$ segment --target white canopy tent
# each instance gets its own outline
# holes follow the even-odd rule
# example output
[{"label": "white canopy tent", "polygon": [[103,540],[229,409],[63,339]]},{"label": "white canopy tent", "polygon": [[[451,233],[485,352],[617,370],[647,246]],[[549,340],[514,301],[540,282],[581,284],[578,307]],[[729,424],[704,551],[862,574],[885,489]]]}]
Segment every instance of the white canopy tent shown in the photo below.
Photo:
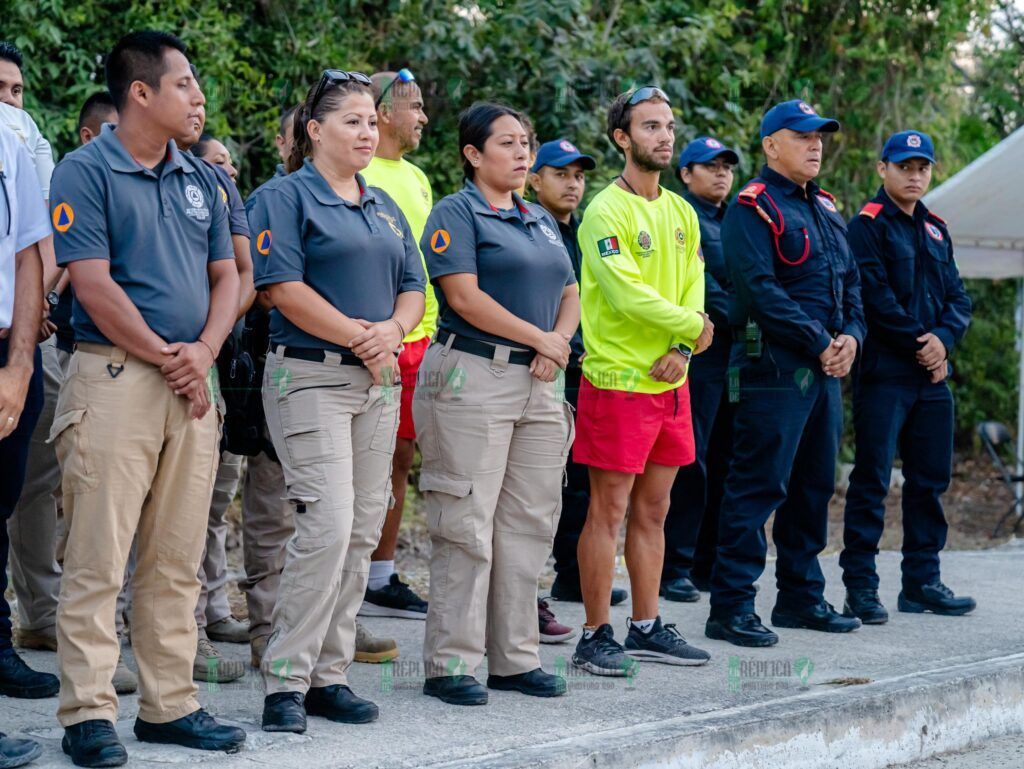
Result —
[{"label": "white canopy tent", "polygon": [[1014,278],[1018,280],[1018,301],[1017,316],[1019,364],[1019,391],[1017,437],[1018,456],[1024,456],[1024,187],[1024,128],[1020,128],[924,197],[926,205],[948,222],[954,244],[956,259],[961,275],[966,278]]}]

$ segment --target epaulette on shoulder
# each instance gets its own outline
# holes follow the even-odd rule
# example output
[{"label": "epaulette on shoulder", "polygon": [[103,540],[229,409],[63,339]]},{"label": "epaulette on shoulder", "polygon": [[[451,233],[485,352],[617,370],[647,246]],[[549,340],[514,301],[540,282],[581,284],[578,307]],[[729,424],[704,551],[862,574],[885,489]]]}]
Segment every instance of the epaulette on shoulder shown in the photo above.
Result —
[{"label": "epaulette on shoulder", "polygon": [[742,190],[738,194],[738,198],[740,202],[746,202],[749,204],[754,201],[764,191],[766,187],[764,183],[756,182],[751,182]]},{"label": "epaulette on shoulder", "polygon": [[865,204],[859,212],[859,215],[874,219],[881,212],[883,205],[876,202],[870,202]]},{"label": "epaulette on shoulder", "polygon": [[942,218],[930,210],[928,213],[928,217],[943,225],[944,226],[948,226],[946,221]]},{"label": "epaulette on shoulder", "polygon": [[833,194],[832,194],[826,190],[819,187],[817,191],[817,194],[825,197],[834,202],[836,200]]}]

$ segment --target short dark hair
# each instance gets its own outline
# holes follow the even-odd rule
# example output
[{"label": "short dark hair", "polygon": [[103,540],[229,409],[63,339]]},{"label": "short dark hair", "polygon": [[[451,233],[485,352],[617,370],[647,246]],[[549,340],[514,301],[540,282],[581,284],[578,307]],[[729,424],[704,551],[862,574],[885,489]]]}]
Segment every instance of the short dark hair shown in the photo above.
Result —
[{"label": "short dark hair", "polygon": [[8,41],[0,41],[0,60],[6,60],[11,62],[16,65],[19,69],[23,69],[23,54],[17,46]]},{"label": "short dark hair", "polygon": [[194,155],[201,158],[205,157],[206,151],[210,143],[216,139],[212,134],[203,132],[191,149]]},{"label": "short dark hair", "polygon": [[[481,151],[492,132],[493,123],[499,118],[508,115],[522,122],[521,114],[507,105],[491,102],[476,102],[459,115],[459,143],[460,155],[464,146],[471,145]],[[475,170],[467,158],[463,155],[463,168],[465,178],[472,180],[475,176]]]},{"label": "short dark hair", "polygon": [[[624,155],[623,149],[616,143],[614,136],[615,130],[621,129],[629,136],[631,115],[635,106],[628,103],[634,92],[632,89],[619,95],[612,103],[609,108],[607,118],[607,135],[612,144]],[[655,95],[644,101],[655,101],[664,102],[665,100],[659,96]]]},{"label": "short dark hair", "polygon": [[77,126],[79,130],[102,115],[117,111],[113,99],[107,91],[101,91],[92,94],[85,101],[79,113]]},{"label": "short dark hair", "polygon": [[279,123],[279,136],[285,137],[288,126],[292,123],[295,112],[302,106],[302,104],[298,104],[289,108],[282,113]]},{"label": "short dark hair", "polygon": [[135,81],[141,81],[152,88],[159,89],[160,79],[167,70],[165,62],[166,49],[174,49],[186,55],[188,49],[179,38],[169,33],[153,30],[144,30],[127,34],[119,40],[107,57],[105,65],[105,71],[107,86],[116,107],[120,110],[126,102],[130,85]]}]

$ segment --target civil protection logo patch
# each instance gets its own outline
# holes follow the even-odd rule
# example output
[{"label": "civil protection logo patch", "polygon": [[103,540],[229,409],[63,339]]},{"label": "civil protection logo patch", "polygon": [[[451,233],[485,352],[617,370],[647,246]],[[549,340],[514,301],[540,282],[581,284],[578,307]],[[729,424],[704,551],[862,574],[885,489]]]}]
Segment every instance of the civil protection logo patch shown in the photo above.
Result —
[{"label": "civil protection logo patch", "polygon": [[267,228],[259,233],[256,240],[256,246],[257,252],[263,255],[269,254],[272,241],[271,231]]},{"label": "civil protection logo patch", "polygon": [[54,227],[58,232],[63,233],[70,229],[74,221],[74,212],[71,206],[66,203],[60,203],[54,209],[52,215],[52,222]]},{"label": "civil protection logo patch", "polygon": [[444,229],[437,229],[431,236],[430,242],[431,248],[434,252],[440,254],[445,252],[450,245],[451,241],[451,237],[448,231]]},{"label": "civil protection logo patch", "polygon": [[925,222],[925,228],[928,234],[934,239],[938,241],[942,241],[944,239],[943,234],[939,228],[930,222]]}]

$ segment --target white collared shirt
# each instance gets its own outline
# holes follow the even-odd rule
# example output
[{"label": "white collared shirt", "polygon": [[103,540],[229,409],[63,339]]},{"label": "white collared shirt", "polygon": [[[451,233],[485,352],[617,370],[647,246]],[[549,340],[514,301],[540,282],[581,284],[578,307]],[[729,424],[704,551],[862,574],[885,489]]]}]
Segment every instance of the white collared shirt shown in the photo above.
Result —
[{"label": "white collared shirt", "polygon": [[49,200],[50,179],[55,167],[51,145],[42,134],[34,120],[27,112],[4,103],[0,103],[0,126],[5,126],[18,135],[28,151],[35,169],[44,200]]}]

